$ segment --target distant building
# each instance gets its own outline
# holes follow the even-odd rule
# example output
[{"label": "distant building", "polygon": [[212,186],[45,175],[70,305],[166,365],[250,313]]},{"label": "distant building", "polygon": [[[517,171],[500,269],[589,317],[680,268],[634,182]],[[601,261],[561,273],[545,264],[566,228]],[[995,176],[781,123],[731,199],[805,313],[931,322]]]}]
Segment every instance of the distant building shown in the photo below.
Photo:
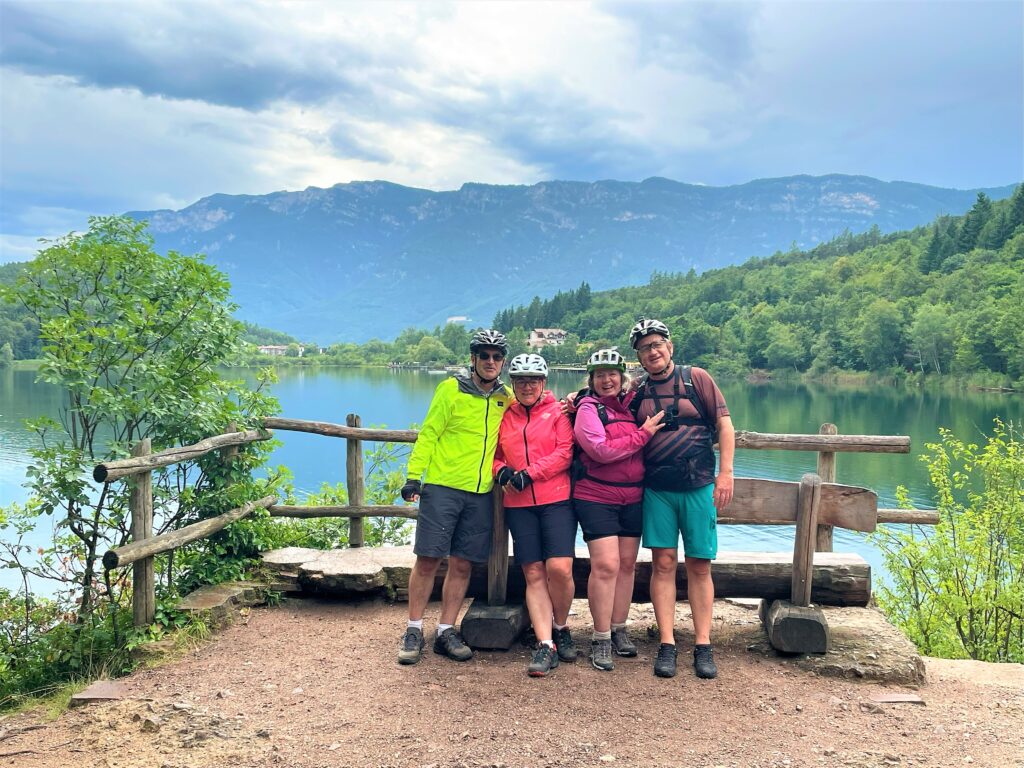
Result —
[{"label": "distant building", "polygon": [[540,349],[546,346],[556,346],[564,343],[568,335],[566,331],[562,329],[554,329],[536,328],[531,331],[528,343],[529,348]]},{"label": "distant building", "polygon": [[465,323],[469,322],[469,317],[467,316],[457,315],[459,316],[451,316],[446,319],[446,324]]},{"label": "distant building", "polygon": [[258,345],[258,351],[262,354],[276,356],[285,356],[287,352],[287,345]]}]

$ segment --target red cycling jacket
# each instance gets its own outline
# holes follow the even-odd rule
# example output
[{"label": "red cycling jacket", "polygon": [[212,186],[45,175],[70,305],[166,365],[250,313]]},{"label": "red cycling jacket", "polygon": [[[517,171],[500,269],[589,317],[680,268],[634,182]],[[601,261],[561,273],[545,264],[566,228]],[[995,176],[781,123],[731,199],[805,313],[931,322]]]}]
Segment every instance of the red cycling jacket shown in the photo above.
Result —
[{"label": "red cycling jacket", "polygon": [[505,486],[504,505],[509,508],[542,505],[566,500],[570,498],[571,486],[569,470],[573,453],[573,430],[568,418],[561,411],[561,405],[550,390],[546,390],[536,404],[527,408],[515,400],[507,409],[500,424],[492,474],[496,475],[502,467],[507,466],[514,471],[526,469],[533,482],[522,491],[517,491],[510,485]]}]

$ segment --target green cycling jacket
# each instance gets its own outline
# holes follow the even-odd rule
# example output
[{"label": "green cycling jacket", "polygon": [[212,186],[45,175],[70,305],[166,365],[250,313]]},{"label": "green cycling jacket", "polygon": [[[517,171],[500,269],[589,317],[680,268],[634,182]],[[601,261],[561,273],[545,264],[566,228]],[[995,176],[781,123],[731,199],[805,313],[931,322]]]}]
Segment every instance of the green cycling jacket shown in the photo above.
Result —
[{"label": "green cycling jacket", "polygon": [[492,466],[501,420],[512,399],[511,391],[499,380],[489,394],[481,391],[469,376],[457,376],[446,380],[438,385],[409,459],[407,477],[434,484],[475,493],[489,492],[493,486]]}]

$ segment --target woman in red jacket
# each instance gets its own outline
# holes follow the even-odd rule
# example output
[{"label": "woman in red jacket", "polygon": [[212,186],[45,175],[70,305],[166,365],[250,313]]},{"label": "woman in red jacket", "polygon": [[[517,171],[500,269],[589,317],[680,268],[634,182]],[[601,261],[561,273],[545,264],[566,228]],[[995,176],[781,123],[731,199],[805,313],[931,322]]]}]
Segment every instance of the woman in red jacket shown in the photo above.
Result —
[{"label": "woman in red jacket", "polygon": [[516,401],[507,409],[500,426],[493,468],[495,481],[504,488],[504,505],[514,547],[515,560],[522,567],[526,582],[526,602],[538,645],[527,671],[530,676],[543,677],[558,665],[559,660],[575,661],[576,651],[567,622],[575,588],[572,571],[577,523],[570,502],[571,484],[569,471],[573,452],[573,430],[557,399],[545,386],[548,370],[543,358],[535,354],[516,355],[510,362],[509,372]]}]

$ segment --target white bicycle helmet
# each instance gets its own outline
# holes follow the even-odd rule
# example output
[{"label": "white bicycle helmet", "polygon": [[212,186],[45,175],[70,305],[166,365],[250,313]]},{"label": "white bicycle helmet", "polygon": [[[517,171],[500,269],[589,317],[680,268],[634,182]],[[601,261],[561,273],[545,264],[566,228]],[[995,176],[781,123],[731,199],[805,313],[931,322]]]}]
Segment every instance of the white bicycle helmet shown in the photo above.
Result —
[{"label": "white bicycle helmet", "polygon": [[471,353],[475,353],[480,349],[486,347],[494,347],[499,349],[503,355],[507,355],[508,351],[507,339],[504,334],[496,330],[490,329],[484,329],[476,332],[471,339],[470,344],[470,349]]},{"label": "white bicycle helmet", "polygon": [[650,334],[655,333],[663,336],[666,340],[670,340],[671,336],[668,327],[660,320],[643,318],[637,322],[631,330],[629,340],[633,349],[636,349],[639,342],[642,338]]},{"label": "white bicycle helmet", "polygon": [[588,374],[599,368],[613,368],[625,373],[625,361],[622,355],[614,348],[597,350],[589,359],[587,367]]},{"label": "white bicycle helmet", "polygon": [[520,377],[542,377],[546,378],[548,375],[548,367],[544,358],[536,354],[521,354],[512,358],[509,364],[508,375],[513,378]]}]

